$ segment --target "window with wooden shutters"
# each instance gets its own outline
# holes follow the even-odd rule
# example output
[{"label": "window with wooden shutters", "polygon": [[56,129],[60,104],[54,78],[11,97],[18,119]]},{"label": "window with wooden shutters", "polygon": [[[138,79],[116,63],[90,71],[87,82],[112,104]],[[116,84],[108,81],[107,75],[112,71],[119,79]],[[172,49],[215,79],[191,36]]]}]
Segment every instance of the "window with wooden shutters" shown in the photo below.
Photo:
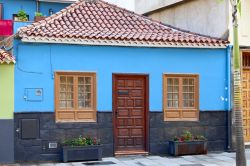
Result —
[{"label": "window with wooden shutters", "polygon": [[55,77],[55,105],[56,121],[59,122],[95,122],[96,120],[96,73],[90,73],[60,72],[56,72]]},{"label": "window with wooden shutters", "polygon": [[250,69],[250,52],[242,52],[242,65],[243,69]]},{"label": "window with wooden shutters", "polygon": [[199,118],[199,76],[197,75],[174,74],[173,74],[164,74],[163,77],[163,100],[164,116],[164,120],[167,121],[197,121]]}]

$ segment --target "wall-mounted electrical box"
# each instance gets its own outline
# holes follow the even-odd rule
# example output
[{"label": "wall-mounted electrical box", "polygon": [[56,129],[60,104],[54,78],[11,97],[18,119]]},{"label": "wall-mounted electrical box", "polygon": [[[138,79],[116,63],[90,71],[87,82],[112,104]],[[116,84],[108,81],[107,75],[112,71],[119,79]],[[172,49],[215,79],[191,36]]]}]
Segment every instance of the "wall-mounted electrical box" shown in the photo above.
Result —
[{"label": "wall-mounted electrical box", "polygon": [[43,89],[41,88],[25,88],[25,93],[24,91],[25,95],[24,93],[24,99],[27,101],[39,102],[43,101]]},{"label": "wall-mounted electrical box", "polygon": [[21,138],[24,139],[38,139],[39,137],[39,120],[37,119],[21,119],[20,123],[21,127]]}]

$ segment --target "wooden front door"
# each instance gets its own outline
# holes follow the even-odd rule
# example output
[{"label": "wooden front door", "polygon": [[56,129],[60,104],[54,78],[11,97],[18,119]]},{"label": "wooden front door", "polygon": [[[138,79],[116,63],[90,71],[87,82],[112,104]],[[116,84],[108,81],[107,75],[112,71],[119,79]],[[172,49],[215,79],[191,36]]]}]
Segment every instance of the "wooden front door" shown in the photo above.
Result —
[{"label": "wooden front door", "polygon": [[243,70],[242,81],[242,90],[243,96],[242,94],[243,106],[243,118],[244,136],[245,142],[249,142],[250,140],[250,70]]},{"label": "wooden front door", "polygon": [[148,119],[148,77],[145,75],[128,75],[122,74],[124,75],[113,75],[113,108],[114,128],[115,154],[131,154],[142,153],[147,151]]}]

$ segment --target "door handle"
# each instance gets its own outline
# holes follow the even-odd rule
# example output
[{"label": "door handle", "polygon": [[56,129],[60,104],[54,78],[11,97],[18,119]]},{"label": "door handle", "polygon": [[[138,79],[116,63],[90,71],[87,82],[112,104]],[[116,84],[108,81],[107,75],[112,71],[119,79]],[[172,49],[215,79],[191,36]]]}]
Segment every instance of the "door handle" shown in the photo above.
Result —
[{"label": "door handle", "polygon": [[20,131],[20,128],[17,128],[16,131],[18,133],[20,133],[21,129]]}]

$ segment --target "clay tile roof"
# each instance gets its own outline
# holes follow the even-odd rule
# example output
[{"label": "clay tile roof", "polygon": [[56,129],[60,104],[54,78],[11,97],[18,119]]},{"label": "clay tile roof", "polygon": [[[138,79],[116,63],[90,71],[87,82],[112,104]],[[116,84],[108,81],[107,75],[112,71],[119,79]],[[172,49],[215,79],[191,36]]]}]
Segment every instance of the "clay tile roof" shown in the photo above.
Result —
[{"label": "clay tile roof", "polygon": [[79,0],[57,13],[39,22],[34,23],[25,27],[20,28],[18,32],[19,37],[25,42],[63,43],[74,44],[101,45],[139,46],[154,47],[226,47],[228,42],[220,39],[214,38],[193,33],[172,27],[150,19],[146,17],[108,3],[101,0]]},{"label": "clay tile roof", "polygon": [[0,49],[0,64],[7,63],[8,64],[17,62],[15,60],[15,57],[6,51],[2,49]]}]

